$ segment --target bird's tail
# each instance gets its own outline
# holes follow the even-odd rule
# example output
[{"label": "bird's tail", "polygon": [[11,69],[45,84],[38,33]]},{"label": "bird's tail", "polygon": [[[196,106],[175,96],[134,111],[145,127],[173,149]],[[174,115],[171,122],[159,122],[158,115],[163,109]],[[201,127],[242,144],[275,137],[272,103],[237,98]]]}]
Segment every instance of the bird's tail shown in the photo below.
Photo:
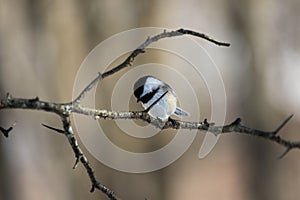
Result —
[{"label": "bird's tail", "polygon": [[189,113],[185,111],[180,108],[177,107],[174,113],[176,115],[180,117],[183,116],[187,117],[191,115]]}]

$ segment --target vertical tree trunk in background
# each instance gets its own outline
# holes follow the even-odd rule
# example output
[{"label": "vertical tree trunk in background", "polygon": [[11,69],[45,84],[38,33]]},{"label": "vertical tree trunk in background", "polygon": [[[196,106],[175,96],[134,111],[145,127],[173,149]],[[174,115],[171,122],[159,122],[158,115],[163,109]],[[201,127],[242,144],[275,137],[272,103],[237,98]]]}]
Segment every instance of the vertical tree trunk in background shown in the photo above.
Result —
[{"label": "vertical tree trunk in background", "polygon": [[[72,91],[72,87],[77,68],[84,57],[85,49],[80,21],[81,17],[78,13],[74,2],[68,1],[53,1],[49,2],[43,1],[7,1],[3,0],[0,7],[0,33],[1,85],[6,88],[1,93],[1,99],[7,91],[16,96],[28,98],[38,96],[42,99],[60,102],[70,100]],[[58,127],[62,124],[54,117],[44,113],[38,114],[20,111],[1,112],[1,116],[7,120],[1,120],[1,124],[5,127],[17,120],[16,128],[8,139],[1,137],[1,143],[7,143],[3,158],[10,156],[10,162],[1,159],[1,169],[4,174],[1,179],[3,199],[72,199],[81,195],[81,181],[74,181],[72,169],[73,155],[66,139],[43,129],[40,125],[43,121]],[[89,183],[87,179],[84,189],[89,195]],[[82,168],[82,177],[87,178]]]},{"label": "vertical tree trunk in background", "polygon": [[[270,75],[274,72],[282,70],[287,67],[281,65],[280,54],[284,53],[284,48],[286,48],[285,41],[287,30],[281,28],[289,21],[285,16],[286,10],[292,10],[293,4],[276,1],[271,1],[265,0],[263,1],[230,1],[232,18],[237,30],[243,39],[244,45],[250,53],[251,58],[247,70],[239,80],[245,84],[241,84],[240,95],[242,98],[246,93],[245,101],[241,102],[241,110],[243,114],[251,124],[255,124],[255,127],[266,130],[270,129],[270,124],[275,124],[276,118],[275,116],[279,115],[269,103],[274,101],[273,96],[268,95],[267,86]],[[283,199],[280,190],[274,189],[279,187],[278,185],[282,184],[283,180],[279,178],[277,172],[280,161],[275,162],[274,153],[270,145],[259,141],[250,140],[245,145],[248,153],[252,155],[247,159],[251,161],[252,168],[251,169],[252,178],[249,185],[250,193],[253,199],[261,200],[270,199]],[[277,83],[282,81],[279,76],[272,85],[277,94],[280,90],[276,90]],[[276,97],[274,92],[274,98]]]},{"label": "vertical tree trunk in background", "polygon": [[[247,121],[263,129],[267,129],[264,123],[265,119],[269,109],[265,99],[264,82],[263,82],[265,70],[264,61],[265,63],[267,49],[263,46],[264,42],[262,40],[264,36],[270,36],[269,29],[264,28],[259,24],[265,19],[257,13],[259,16],[252,16],[256,5],[251,1],[235,1],[231,4],[236,4],[231,9],[232,19],[244,42],[244,46],[251,52],[251,59],[247,71],[240,79],[244,84],[240,85],[241,97],[246,94],[242,91],[249,89],[247,96],[243,102],[240,101],[241,106],[240,108],[243,113],[243,116],[247,116]],[[268,170],[269,160],[271,156],[267,147],[265,144],[254,141],[250,141],[243,145],[245,145],[250,162],[252,175],[250,181],[248,190],[251,195],[250,199],[264,200],[265,199],[275,199],[273,194],[277,194],[275,190],[272,194],[266,191],[269,186],[272,185],[272,177]],[[263,6],[263,2],[258,4],[264,9],[269,10]]]}]

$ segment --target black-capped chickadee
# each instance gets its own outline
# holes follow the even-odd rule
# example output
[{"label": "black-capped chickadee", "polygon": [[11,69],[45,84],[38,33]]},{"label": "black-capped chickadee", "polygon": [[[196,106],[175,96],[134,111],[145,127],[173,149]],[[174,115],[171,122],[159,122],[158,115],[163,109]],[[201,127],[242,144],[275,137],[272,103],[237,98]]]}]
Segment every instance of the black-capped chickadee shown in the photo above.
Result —
[{"label": "black-capped chickadee", "polygon": [[[171,87],[167,84],[160,80],[152,76],[144,76],[136,81],[134,85],[134,94],[137,99],[137,102],[141,101],[143,106],[146,110],[150,106],[152,106],[148,112],[149,115],[160,120],[165,121],[170,117],[170,115],[174,114],[180,117],[183,116],[189,116],[189,113],[177,107],[177,98],[175,93]],[[158,102],[154,102],[161,98]]]}]

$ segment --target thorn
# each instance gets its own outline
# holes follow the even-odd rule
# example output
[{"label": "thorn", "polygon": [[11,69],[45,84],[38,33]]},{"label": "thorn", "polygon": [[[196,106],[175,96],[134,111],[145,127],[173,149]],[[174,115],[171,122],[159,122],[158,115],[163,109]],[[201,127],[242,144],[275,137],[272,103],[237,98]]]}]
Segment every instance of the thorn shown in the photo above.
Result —
[{"label": "thorn", "polygon": [[293,116],[293,114],[291,115],[286,119],[285,119],[281,125],[274,131],[273,130],[273,135],[276,135],[288,122]]},{"label": "thorn", "polygon": [[277,158],[280,159],[281,159],[287,155],[292,148],[288,147],[290,148],[288,148]]},{"label": "thorn", "polygon": [[9,135],[9,134],[13,129],[13,128],[16,124],[17,122],[16,121],[7,129],[6,129],[2,127],[0,127],[0,130],[7,139]]},{"label": "thorn", "polygon": [[10,93],[7,93],[6,95],[6,99],[11,99],[12,97]]},{"label": "thorn", "polygon": [[79,162],[80,157],[77,157],[74,164],[72,169],[76,169]]},{"label": "thorn", "polygon": [[36,97],[32,99],[29,99],[29,102],[32,102],[30,103],[35,102],[39,101],[39,97]]},{"label": "thorn", "polygon": [[59,129],[49,126],[45,124],[40,124],[43,126],[49,129],[57,132],[60,133],[64,134],[66,132],[63,130]]},{"label": "thorn", "polygon": [[205,118],[203,122],[204,125],[207,126],[208,129],[210,126],[210,125],[207,120],[207,118]]},{"label": "thorn", "polygon": [[141,48],[134,50],[134,52],[132,54],[134,55],[133,60],[134,58],[134,57],[141,53],[145,53],[145,50]]},{"label": "thorn", "polygon": [[95,187],[94,184],[93,184],[90,190],[91,194],[92,193],[95,191]]},{"label": "thorn", "polygon": [[0,130],[7,139],[8,137],[9,132],[14,128],[11,127],[7,128],[9,129],[5,129],[1,127],[0,126]]},{"label": "thorn", "polygon": [[177,30],[177,32],[182,33],[182,35],[184,30],[185,29],[181,28]]},{"label": "thorn", "polygon": [[239,125],[241,122],[242,121],[241,118],[237,118],[234,122],[231,123],[231,125]]},{"label": "thorn", "polygon": [[177,124],[177,121],[176,120],[171,118],[170,116],[168,119],[169,123],[170,121],[173,127]]},{"label": "thorn", "polygon": [[209,126],[207,127],[212,126],[216,125],[214,124],[216,123],[209,123],[206,117],[203,122],[203,124]]}]

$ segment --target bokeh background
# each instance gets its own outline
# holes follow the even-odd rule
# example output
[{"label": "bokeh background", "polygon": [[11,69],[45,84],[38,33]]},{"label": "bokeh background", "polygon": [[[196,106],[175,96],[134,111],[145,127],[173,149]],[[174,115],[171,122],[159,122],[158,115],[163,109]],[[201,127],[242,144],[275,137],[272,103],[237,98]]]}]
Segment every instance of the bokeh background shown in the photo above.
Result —
[{"label": "bokeh background", "polygon": [[[279,133],[289,140],[300,140],[299,130],[300,126],[300,24],[300,1],[296,0],[281,1],[277,0],[214,0],[210,1],[198,0],[168,0],[164,1],[152,0],[77,1],[73,0],[0,0],[0,97],[4,98],[7,91],[16,97],[32,98],[37,96],[46,101],[65,102],[71,99],[73,85],[78,68],[86,56],[97,44],[116,33],[139,27],[163,27],[173,29],[183,27],[203,32],[221,40],[228,41],[233,45],[229,48],[220,48],[206,42],[202,43],[219,68],[224,81],[227,97],[227,109],[226,122],[230,122],[240,116],[246,125],[265,130],[273,130],[291,113],[295,114],[294,119]],[[161,170],[145,174],[131,174],[119,172],[104,166],[96,160],[83,148],[96,172],[98,179],[111,188],[123,199],[162,199],[253,200],[265,200],[300,199],[300,151],[292,151],[282,160],[276,158],[285,150],[277,145],[261,139],[238,134],[229,134],[222,136],[213,151],[205,159],[199,160],[197,154],[203,137],[200,132],[193,144],[181,158],[171,165]],[[15,128],[9,138],[0,137],[0,199],[7,200],[24,199],[55,199],[59,200],[76,199],[106,199],[99,191],[90,194],[90,182],[81,164],[73,171],[74,155],[65,137],[43,128],[41,122],[58,127],[61,125],[57,116],[42,112],[14,110],[0,111],[0,126],[7,127],[17,120]],[[107,79],[107,89],[102,88],[109,93],[110,83]],[[160,56],[156,51],[153,56]]]}]

